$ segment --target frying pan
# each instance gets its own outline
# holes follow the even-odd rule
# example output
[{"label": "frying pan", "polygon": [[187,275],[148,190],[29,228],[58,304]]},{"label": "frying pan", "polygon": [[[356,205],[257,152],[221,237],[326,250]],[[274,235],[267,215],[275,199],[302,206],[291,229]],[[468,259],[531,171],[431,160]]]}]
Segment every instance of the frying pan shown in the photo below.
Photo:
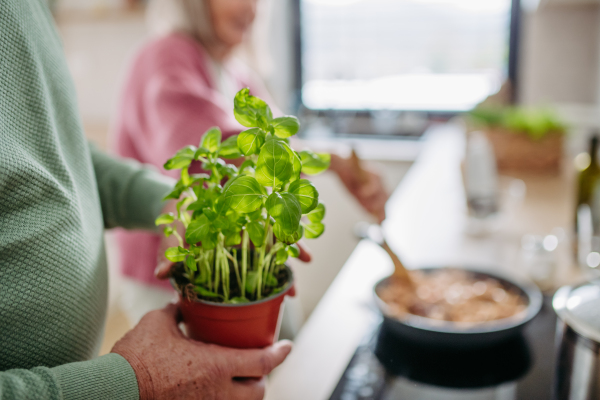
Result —
[{"label": "frying pan", "polygon": [[[447,321],[441,321],[410,314],[399,317],[391,315],[388,305],[377,295],[378,289],[390,283],[390,277],[380,280],[374,287],[374,293],[375,301],[384,318],[383,328],[399,340],[411,342],[420,345],[435,346],[447,348],[466,348],[483,347],[496,344],[501,341],[510,339],[521,332],[526,324],[538,314],[542,306],[543,296],[536,285],[523,277],[503,272],[492,272],[474,267],[460,267],[472,274],[477,278],[492,278],[498,280],[508,290],[512,289],[521,294],[527,301],[526,310],[512,317],[476,324],[469,324]],[[426,273],[436,271],[447,267],[427,267],[418,269]],[[453,270],[458,269],[452,266]]]}]

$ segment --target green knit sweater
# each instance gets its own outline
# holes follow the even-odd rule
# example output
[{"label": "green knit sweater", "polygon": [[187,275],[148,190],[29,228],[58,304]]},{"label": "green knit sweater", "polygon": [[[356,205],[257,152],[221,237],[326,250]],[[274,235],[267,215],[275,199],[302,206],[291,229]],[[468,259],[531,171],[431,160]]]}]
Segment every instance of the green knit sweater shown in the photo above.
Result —
[{"label": "green knit sweater", "polygon": [[171,186],[169,180],[134,163],[115,160],[89,147],[83,135],[78,113],[74,88],[67,69],[61,45],[45,0],[0,0],[0,400],[17,399],[139,399],[138,388],[134,371],[125,359],[115,354],[95,358],[102,338],[107,304],[107,269],[103,244],[104,227],[151,228],[162,206],[161,199]]}]

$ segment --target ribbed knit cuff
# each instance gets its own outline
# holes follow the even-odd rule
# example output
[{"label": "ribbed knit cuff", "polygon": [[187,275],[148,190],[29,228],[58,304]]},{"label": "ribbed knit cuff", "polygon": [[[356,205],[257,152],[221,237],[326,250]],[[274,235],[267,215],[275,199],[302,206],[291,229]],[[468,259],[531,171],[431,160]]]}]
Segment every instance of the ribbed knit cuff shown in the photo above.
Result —
[{"label": "ribbed knit cuff", "polygon": [[64,400],[116,400],[139,400],[139,394],[138,385],[135,373],[128,361],[118,354],[113,353],[88,361],[65,364],[51,369],[57,380]]}]

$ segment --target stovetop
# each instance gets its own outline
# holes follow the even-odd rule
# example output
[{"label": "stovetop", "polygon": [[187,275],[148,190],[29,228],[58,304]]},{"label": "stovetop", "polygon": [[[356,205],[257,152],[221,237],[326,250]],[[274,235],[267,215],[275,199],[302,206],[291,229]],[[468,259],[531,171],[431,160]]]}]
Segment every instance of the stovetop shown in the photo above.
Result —
[{"label": "stovetop", "polygon": [[544,299],[544,304],[538,316],[527,325],[523,333],[494,346],[468,351],[458,351],[428,348],[393,339],[388,332],[379,325],[374,327],[356,351],[329,400],[521,400],[551,400],[555,355],[554,338],[556,326],[556,317],[549,297]]}]

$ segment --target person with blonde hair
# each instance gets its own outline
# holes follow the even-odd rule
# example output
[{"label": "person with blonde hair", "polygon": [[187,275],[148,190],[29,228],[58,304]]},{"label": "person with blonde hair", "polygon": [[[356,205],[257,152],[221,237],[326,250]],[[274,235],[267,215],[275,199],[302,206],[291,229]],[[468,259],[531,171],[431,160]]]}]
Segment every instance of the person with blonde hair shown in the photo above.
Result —
[{"label": "person with blonde hair", "polygon": [[[173,173],[162,169],[162,164],[179,149],[187,145],[197,145],[202,134],[212,126],[221,127],[224,139],[245,129],[232,117],[233,99],[237,91],[248,86],[251,93],[273,104],[266,89],[250,68],[233,55],[247,39],[257,15],[260,0],[152,0],[147,15],[153,37],[136,56],[127,78],[115,129],[116,149],[119,154],[153,165],[166,174]],[[168,282],[156,280],[154,270],[160,239],[159,235],[142,232],[120,232],[118,237],[122,270],[125,277],[124,308],[134,321],[148,310],[160,307],[173,295]],[[388,196],[378,175],[368,170],[356,175],[356,161],[332,154],[331,168],[366,210],[383,220],[385,203]]]}]

